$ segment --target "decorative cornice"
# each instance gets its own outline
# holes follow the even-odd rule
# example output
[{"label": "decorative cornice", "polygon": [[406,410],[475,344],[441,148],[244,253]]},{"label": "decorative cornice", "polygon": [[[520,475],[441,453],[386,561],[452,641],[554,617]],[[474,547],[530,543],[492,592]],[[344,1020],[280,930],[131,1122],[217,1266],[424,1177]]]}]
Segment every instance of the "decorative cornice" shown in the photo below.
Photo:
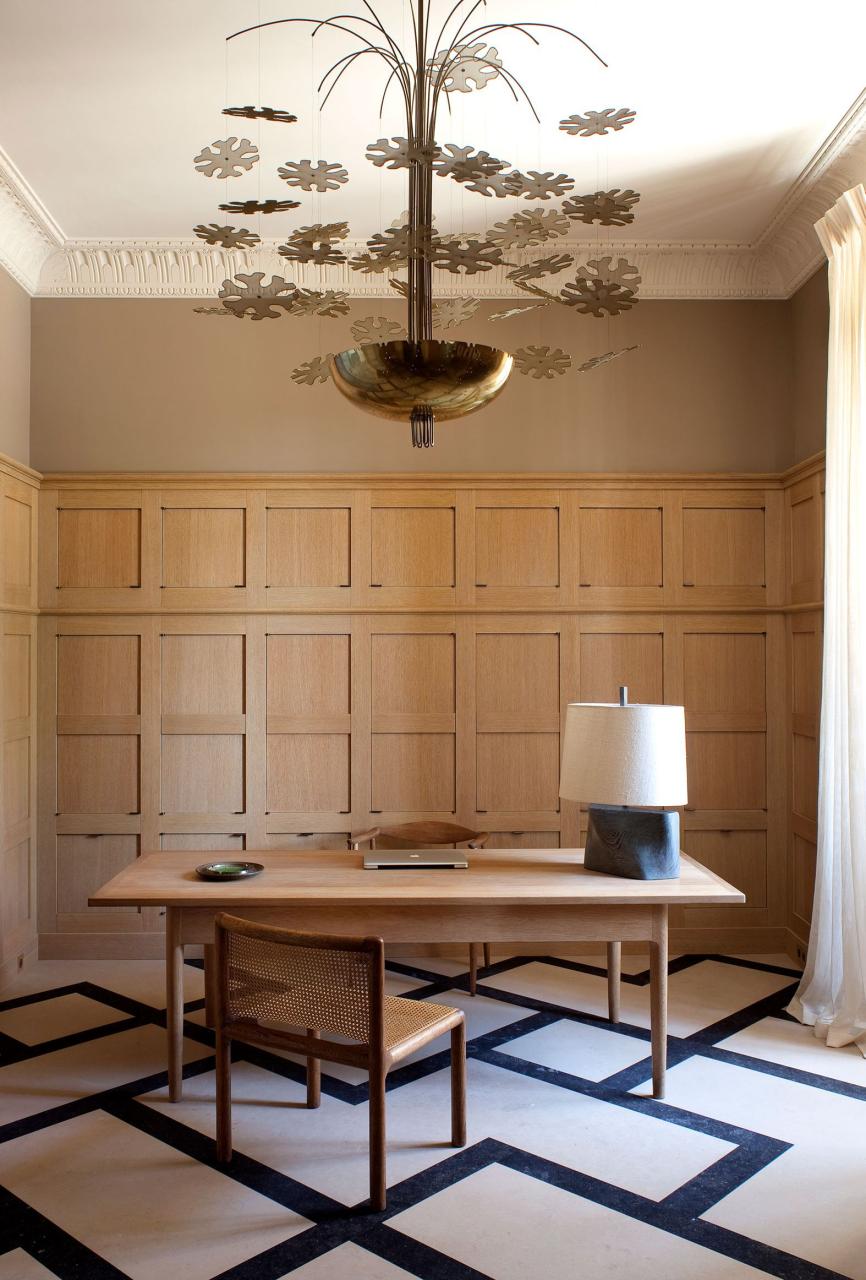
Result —
[{"label": "decorative cornice", "polygon": [[[263,271],[293,279],[300,287],[337,289],[359,298],[397,298],[386,276],[358,273],[345,266],[322,268],[290,264],[276,253],[277,240],[252,251],[210,249],[198,241],[155,240],[130,242],[104,241],[74,241],[54,253],[44,266],[38,292],[41,296],[114,298],[121,297],[214,297],[225,278],[240,272]],[[579,262],[606,255],[626,256],[640,268],[643,279],[640,293],[647,298],[732,298],[779,297],[778,282],[768,275],[764,262],[742,246],[723,243],[557,240],[556,253],[572,253]],[[440,296],[472,294],[483,299],[530,298],[509,281],[503,266],[468,278],[443,271],[434,272],[434,290]],[[345,242],[341,247],[351,254],[365,250],[364,242]],[[526,261],[533,255],[512,254],[513,262]]]},{"label": "decorative cornice", "polygon": [[[236,273],[259,270],[292,278],[301,286],[343,289],[355,298],[395,297],[382,276],[368,276],[342,268],[291,267],[276,254],[276,240],[253,252],[212,250],[196,240],[68,240],[9,159],[0,150],[0,262],[30,293],[45,297],[144,298],[214,298],[223,279]],[[802,171],[760,236],[751,243],[673,241],[579,240],[557,243],[556,249],[582,256],[625,255],[639,266],[643,279],[641,294],[648,299],[786,299],[825,261],[813,226],[844,191],[866,178],[866,95],[864,91]],[[469,292],[486,299],[524,297],[500,268],[467,279],[436,272],[436,292],[443,296]]]},{"label": "decorative cornice", "polygon": [[65,236],[9,157],[0,148],[0,264],[31,295],[38,292],[42,267],[50,255],[65,244]]},{"label": "decorative cornice", "polygon": [[753,248],[766,261],[768,272],[779,277],[786,297],[794,293],[826,259],[815,231],[815,224],[847,189],[866,180],[866,90],[864,90],[809,162],[788,192]]}]

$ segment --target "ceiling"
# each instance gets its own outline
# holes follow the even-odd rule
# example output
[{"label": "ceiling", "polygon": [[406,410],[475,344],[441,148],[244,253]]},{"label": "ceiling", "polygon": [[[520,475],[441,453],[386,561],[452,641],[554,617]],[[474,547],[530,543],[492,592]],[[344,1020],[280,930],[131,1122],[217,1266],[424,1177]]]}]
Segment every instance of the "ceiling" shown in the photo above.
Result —
[{"label": "ceiling", "polygon": [[[406,206],[405,175],[374,168],[364,157],[366,144],[382,136],[406,134],[399,96],[391,94],[382,121],[377,116],[384,69],[379,59],[364,58],[351,69],[321,114],[314,82],[353,45],[338,32],[322,31],[313,42],[306,27],[284,25],[225,44],[224,35],[248,24],[299,13],[319,17],[356,5],[268,0],[4,0],[0,9],[0,147],[7,157],[6,178],[66,263],[48,264],[46,292],[68,266],[70,249],[84,241],[137,252],[141,241],[191,242],[195,223],[219,220],[220,201],[297,195],[276,176],[276,167],[290,159],[338,160],[350,170],[349,185],[323,196],[300,193],[303,206],[294,213],[243,221],[266,237],[282,238],[294,226],[345,219],[359,240],[387,226]],[[604,234],[612,242],[665,251],[681,245],[693,254],[733,257],[756,250],[813,159],[862,91],[866,9],[861,0],[837,0],[832,31],[819,28],[812,0],[730,0],[724,7],[676,0],[626,0],[581,10],[570,0],[491,0],[477,21],[529,19],[569,24],[610,63],[606,70],[573,41],[547,32],[539,49],[512,32],[493,40],[507,67],[520,76],[539,110],[540,126],[525,106],[517,107],[500,77],[481,92],[451,95],[439,119],[438,140],[483,148],[520,168],[569,173],[579,192],[630,186],[642,193],[634,225]],[[438,223],[446,229],[480,230],[521,207],[518,201],[484,199],[447,180],[435,181]],[[261,160],[248,175],[225,181],[205,178],[193,169],[193,157],[205,144],[232,133],[250,137],[261,148]],[[636,108],[639,118],[622,132],[598,139],[572,138],[557,129],[561,116],[609,106]],[[222,106],[250,102],[288,108],[300,118],[294,126],[225,119]],[[404,0],[381,0],[377,6],[389,29],[403,39],[408,33]],[[592,244],[600,239],[595,229],[579,227]],[[435,14],[447,12],[446,0],[433,0]]]}]

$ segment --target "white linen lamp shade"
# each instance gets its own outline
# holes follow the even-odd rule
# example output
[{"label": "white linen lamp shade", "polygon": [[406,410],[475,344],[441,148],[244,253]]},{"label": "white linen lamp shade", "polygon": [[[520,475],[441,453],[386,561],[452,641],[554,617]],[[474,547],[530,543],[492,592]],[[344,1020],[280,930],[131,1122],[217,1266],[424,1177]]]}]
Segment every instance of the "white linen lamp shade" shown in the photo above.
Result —
[{"label": "white linen lamp shade", "polygon": [[588,824],[584,862],[585,869],[636,879],[670,879],[679,875],[679,813],[671,807],[685,804],[688,799],[684,707],[627,703],[626,688],[622,688],[620,704],[568,704],[560,776],[560,798],[588,803]]},{"label": "white linen lamp shade", "polygon": [[687,780],[684,708],[680,706],[637,704],[592,704],[570,703],[567,708],[559,793],[561,798],[599,804],[638,806],[678,806],[687,803]]}]

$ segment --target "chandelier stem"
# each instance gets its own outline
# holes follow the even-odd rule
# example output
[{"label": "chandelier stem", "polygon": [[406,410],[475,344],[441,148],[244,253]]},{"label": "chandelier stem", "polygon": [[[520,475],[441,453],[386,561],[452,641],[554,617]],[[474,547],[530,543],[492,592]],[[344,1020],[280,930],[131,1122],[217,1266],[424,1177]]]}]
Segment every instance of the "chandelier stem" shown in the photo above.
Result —
[{"label": "chandelier stem", "polygon": [[409,263],[409,339],[414,342],[432,339],[432,276],[429,249],[432,238],[432,214],[433,140],[428,122],[427,28],[426,0],[417,0],[415,14],[416,60],[414,94],[414,118],[411,122],[411,140],[416,156],[410,167],[409,187],[412,240]]}]

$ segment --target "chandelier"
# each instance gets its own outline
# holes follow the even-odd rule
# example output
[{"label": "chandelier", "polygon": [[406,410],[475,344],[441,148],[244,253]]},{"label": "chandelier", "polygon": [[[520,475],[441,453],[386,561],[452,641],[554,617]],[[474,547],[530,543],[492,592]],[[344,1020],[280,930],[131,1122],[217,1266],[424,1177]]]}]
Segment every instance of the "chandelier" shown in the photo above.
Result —
[{"label": "chandelier", "polygon": [[[562,26],[541,22],[487,22],[472,26],[475,13],[487,0],[445,0],[447,15],[433,39],[433,0],[411,2],[411,48],[404,48],[365,0],[364,12],[324,18],[286,18],[260,23],[228,36],[229,42],[265,28],[295,23],[340,33],[351,42],[350,50],[330,67],[318,85],[322,109],[345,74],[366,54],[379,58],[386,66],[380,112],[390,91],[400,94],[405,112],[406,136],[380,137],[366,147],[366,159],[377,168],[406,171],[409,209],[398,221],[371,236],[363,253],[343,251],[350,230],[347,222],[317,223],[292,230],[277,251],[289,264],[346,267],[367,276],[382,275],[407,304],[405,339],[396,323],[384,317],[370,317],[351,326],[355,347],[314,357],[291,372],[296,384],[312,386],[329,382],[358,408],[385,418],[409,422],[415,447],[432,446],[435,421],[460,418],[489,404],[503,390],[513,370],[542,381],[563,375],[573,364],[570,354],[559,348],[529,345],[512,353],[480,343],[442,340],[433,333],[469,323],[480,305],[467,282],[497,267],[525,298],[488,316],[496,323],[555,305],[597,319],[620,314],[636,305],[640,273],[627,259],[601,255],[578,264],[570,252],[556,252],[554,243],[576,224],[621,227],[633,222],[639,193],[627,187],[575,195],[576,180],[561,172],[520,169],[483,149],[436,141],[439,107],[452,94],[478,93],[497,81],[541,123],[532,99],[491,42],[505,32],[519,33],[537,47],[543,32],[578,42],[583,53],[606,65],[582,38]],[[253,271],[226,278],[219,292],[220,307],[196,310],[258,321],[286,315],[334,318],[349,314],[347,291],[303,288],[282,276]],[[522,198],[527,205],[483,232],[453,235],[437,231],[434,213],[435,178],[457,183],[465,191],[486,199]],[[249,139],[230,136],[203,148],[193,163],[206,177],[239,178],[260,161],[259,149]],[[325,194],[345,186],[350,174],[340,162],[287,159],[276,174],[293,192]],[[635,120],[635,112],[627,107],[573,113],[560,121],[559,129],[576,139],[615,135]],[[223,250],[252,250],[262,242],[255,230],[212,223],[195,226],[195,236]],[[281,214],[301,207],[299,200],[272,198],[220,203],[220,211],[240,216]],[[282,108],[250,105],[224,107],[223,116],[291,126],[298,118]],[[433,272],[444,271],[467,283],[467,293],[434,299]],[[636,348],[602,352],[577,367],[584,373]],[[555,279],[575,267],[565,284]]]}]

